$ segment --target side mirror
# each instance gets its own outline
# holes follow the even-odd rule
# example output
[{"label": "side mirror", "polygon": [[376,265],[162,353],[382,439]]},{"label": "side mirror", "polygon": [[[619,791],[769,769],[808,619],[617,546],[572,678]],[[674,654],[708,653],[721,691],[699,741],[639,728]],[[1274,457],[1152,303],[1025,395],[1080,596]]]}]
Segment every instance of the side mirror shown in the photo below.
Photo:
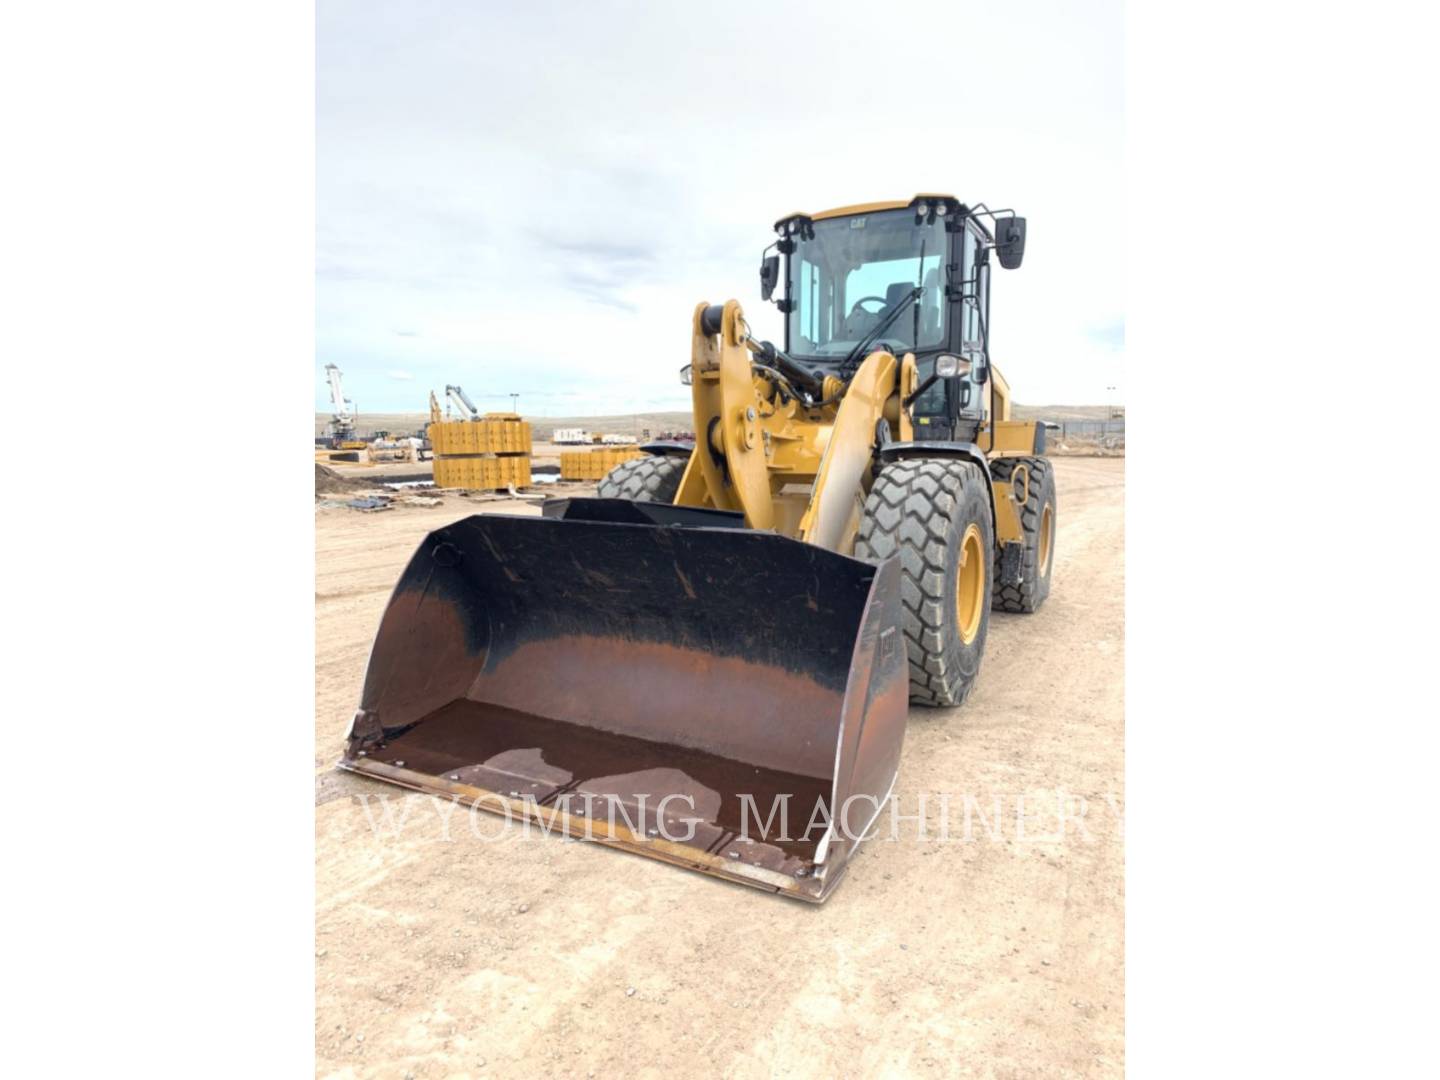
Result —
[{"label": "side mirror", "polygon": [[996,220],[995,247],[1001,266],[1008,270],[1019,268],[1023,259],[1026,230],[1026,218],[1016,216]]},{"label": "side mirror", "polygon": [[779,280],[780,266],[780,255],[771,255],[764,258],[760,269],[761,292],[762,300],[769,301],[772,297]]}]

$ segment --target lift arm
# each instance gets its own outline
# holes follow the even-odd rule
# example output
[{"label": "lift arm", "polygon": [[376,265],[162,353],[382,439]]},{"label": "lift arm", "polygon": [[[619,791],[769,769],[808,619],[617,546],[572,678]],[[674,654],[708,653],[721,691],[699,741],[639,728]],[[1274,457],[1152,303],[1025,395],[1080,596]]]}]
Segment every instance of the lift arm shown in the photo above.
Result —
[{"label": "lift arm", "polygon": [[880,423],[897,424],[902,410],[896,394],[903,374],[913,382],[914,357],[899,358],[880,348],[871,353],[847,382],[829,375],[817,380],[822,398],[805,402],[782,390],[796,388],[788,373],[770,366],[771,350],[752,344],[739,302],[732,300],[722,306],[698,305],[693,316],[691,380],[697,446],[674,502],[742,512],[750,529],[773,530],[835,552],[848,553],[854,542]]}]

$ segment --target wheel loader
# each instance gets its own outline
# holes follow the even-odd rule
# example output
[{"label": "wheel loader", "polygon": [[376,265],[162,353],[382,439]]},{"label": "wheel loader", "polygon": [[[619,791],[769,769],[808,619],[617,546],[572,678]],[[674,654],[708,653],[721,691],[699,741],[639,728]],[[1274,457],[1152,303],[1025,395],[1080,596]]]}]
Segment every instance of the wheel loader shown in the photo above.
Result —
[{"label": "wheel loader", "polygon": [[596,498],[548,499],[540,516],[474,515],[428,534],[400,578],[378,631],[341,767],[495,812],[533,829],[590,839],[803,900],[824,901],[885,806],[896,777],[909,704],[960,706],[978,680],[992,611],[1035,612],[1050,591],[1057,497],[1042,424],[1011,420],[1010,388],[991,362],[991,268],[1021,265],[1026,219],[935,193],[910,198],[784,216],[761,260],[761,295],[784,315],[783,344],[755,340],[738,300],[694,307],[689,361],[680,373],[692,396],[695,443],[651,443],[600,481]]}]

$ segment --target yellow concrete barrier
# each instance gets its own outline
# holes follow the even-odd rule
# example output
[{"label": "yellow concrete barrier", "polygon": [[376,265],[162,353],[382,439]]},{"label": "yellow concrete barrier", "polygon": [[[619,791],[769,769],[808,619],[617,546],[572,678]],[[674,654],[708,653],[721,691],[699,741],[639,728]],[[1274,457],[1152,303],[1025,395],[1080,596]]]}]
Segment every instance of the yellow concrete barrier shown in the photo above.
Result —
[{"label": "yellow concrete barrier", "polygon": [[512,413],[489,413],[479,419],[432,422],[427,428],[427,435],[432,445],[434,482],[437,487],[489,490],[528,486],[531,482],[530,455],[532,448],[531,424]]},{"label": "yellow concrete barrier", "polygon": [[613,468],[623,462],[642,457],[643,453],[636,447],[624,447],[560,452],[560,477],[565,480],[600,480]]}]

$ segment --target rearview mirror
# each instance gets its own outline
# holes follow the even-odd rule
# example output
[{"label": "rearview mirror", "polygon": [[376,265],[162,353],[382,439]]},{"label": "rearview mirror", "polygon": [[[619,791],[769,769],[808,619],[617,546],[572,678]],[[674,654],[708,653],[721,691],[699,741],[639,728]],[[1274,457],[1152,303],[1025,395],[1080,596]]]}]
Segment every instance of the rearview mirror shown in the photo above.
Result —
[{"label": "rearview mirror", "polygon": [[1001,266],[1007,270],[1019,268],[1023,259],[1026,230],[1026,218],[1016,216],[996,220],[995,247]]},{"label": "rearview mirror", "polygon": [[764,258],[760,269],[761,291],[762,300],[770,301],[779,279],[780,255],[771,255]]}]

